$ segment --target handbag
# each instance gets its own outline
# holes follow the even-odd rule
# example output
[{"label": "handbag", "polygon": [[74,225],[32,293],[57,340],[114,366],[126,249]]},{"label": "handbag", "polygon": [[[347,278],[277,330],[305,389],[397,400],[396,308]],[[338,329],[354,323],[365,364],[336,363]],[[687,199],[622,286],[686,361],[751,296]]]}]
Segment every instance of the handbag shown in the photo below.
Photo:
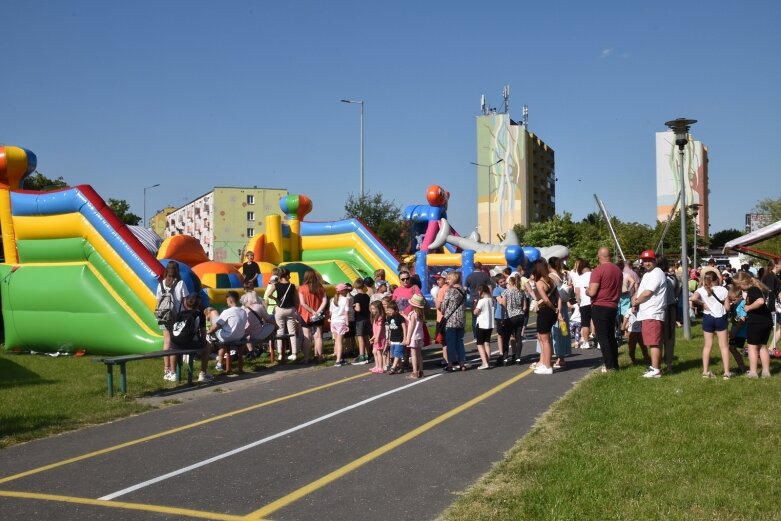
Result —
[{"label": "handbag", "polygon": [[462,299],[446,317],[444,317],[438,321],[436,327],[436,331],[437,335],[444,334],[445,329],[447,321],[455,312],[458,308],[463,302],[465,298],[465,292],[459,291],[460,296],[461,295]]}]

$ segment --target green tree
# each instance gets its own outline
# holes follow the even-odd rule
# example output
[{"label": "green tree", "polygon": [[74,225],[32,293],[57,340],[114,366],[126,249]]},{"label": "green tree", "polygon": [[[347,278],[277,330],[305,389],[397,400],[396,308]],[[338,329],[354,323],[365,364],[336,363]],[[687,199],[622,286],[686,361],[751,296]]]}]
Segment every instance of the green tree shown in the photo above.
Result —
[{"label": "green tree", "polygon": [[725,244],[730,241],[745,234],[737,229],[726,229],[715,233],[711,236],[710,241],[710,245],[712,249],[722,249]]},{"label": "green tree", "polygon": [[[769,214],[774,222],[781,220],[781,198],[777,199],[766,198],[758,202],[754,209],[754,213],[760,213]],[[781,254],[781,236],[777,236],[763,241],[751,246],[753,248],[759,251],[763,251],[777,255]]]},{"label": "green tree", "polygon": [[381,193],[366,193],[362,196],[357,196],[350,194],[344,206],[346,218],[358,218],[384,242],[387,247],[399,254],[406,253],[409,237],[406,224],[401,215],[401,208],[393,201],[386,201]]},{"label": "green tree", "polygon": [[32,174],[23,180],[22,184],[22,188],[28,190],[40,191],[53,190],[68,187],[69,185],[64,180],[62,176],[55,179],[50,179],[42,173],[37,170]]},{"label": "green tree", "polygon": [[125,224],[130,225],[137,225],[141,222],[142,218],[134,214],[129,211],[130,207],[128,201],[109,198],[107,204],[118,218]]},{"label": "green tree", "polygon": [[755,214],[756,213],[768,214],[772,217],[773,221],[781,220],[781,198],[777,199],[766,198],[758,202],[754,209]]}]

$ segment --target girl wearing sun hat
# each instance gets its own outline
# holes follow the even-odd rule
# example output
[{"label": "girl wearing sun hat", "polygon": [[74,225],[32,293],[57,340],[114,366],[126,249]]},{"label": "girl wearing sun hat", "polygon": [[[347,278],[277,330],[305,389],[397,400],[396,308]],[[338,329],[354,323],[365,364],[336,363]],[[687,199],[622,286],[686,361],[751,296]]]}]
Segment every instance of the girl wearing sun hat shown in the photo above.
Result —
[{"label": "girl wearing sun hat", "polygon": [[410,298],[409,303],[411,310],[407,317],[408,322],[407,329],[407,338],[405,338],[405,345],[409,347],[411,356],[412,372],[407,378],[420,378],[423,376],[422,365],[422,349],[424,341],[425,315],[425,301],[421,294],[415,294]]}]

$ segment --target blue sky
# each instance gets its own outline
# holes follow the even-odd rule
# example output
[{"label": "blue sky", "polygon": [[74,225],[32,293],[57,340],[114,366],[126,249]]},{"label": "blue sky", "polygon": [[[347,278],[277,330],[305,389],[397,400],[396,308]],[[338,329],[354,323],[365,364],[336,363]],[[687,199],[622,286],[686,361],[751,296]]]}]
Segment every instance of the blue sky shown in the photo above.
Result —
[{"label": "blue sky", "polygon": [[777,153],[779,138],[781,57],[781,3],[768,1],[659,3],[641,2],[361,2],[51,1],[1,2],[4,15],[1,142],[29,148],[38,155],[40,171],[50,177],[62,176],[71,184],[91,184],[105,198],[127,199],[138,216],[143,213],[143,187],[162,183],[147,193],[148,215],[167,205],[179,206],[217,186],[267,186],[309,195],[314,202],[313,221],[342,218],[345,198],[359,189],[359,107],[339,103],[341,98],[365,99],[365,166],[367,191],[380,192],[401,206],[424,203],[426,186],[437,182],[451,192],[449,218],[461,233],[468,233],[476,224],[475,121],[482,93],[492,106],[500,106],[502,85],[511,85],[510,114],[518,121],[522,105],[529,105],[531,129],[556,150],[557,212],[570,211],[577,220],[596,209],[591,193],[598,193],[612,213],[620,219],[652,224],[656,217],[654,132],[662,131],[667,120],[683,116],[699,120],[692,133],[710,148],[711,231],[742,227],[744,216],[762,197],[780,197]]}]

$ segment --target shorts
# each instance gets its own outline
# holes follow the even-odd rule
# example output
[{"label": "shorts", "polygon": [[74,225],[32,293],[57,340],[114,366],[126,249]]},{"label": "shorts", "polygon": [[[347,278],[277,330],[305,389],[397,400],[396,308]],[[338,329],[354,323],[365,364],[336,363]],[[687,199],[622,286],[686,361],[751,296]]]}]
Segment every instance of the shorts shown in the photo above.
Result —
[{"label": "shorts", "polygon": [[659,347],[663,345],[663,331],[664,321],[652,319],[641,320],[642,337],[643,342],[646,346],[653,347]]},{"label": "shorts", "polygon": [[620,317],[623,317],[628,311],[630,307],[631,300],[629,294],[621,294],[618,305],[618,313]]},{"label": "shorts", "polygon": [[356,331],[355,326],[355,321],[349,321],[348,325],[348,329],[344,335],[342,335],[346,338],[354,338],[355,336]]},{"label": "shorts", "polygon": [[390,348],[391,356],[394,358],[404,358],[404,347],[402,343],[390,342]]},{"label": "shorts", "polygon": [[495,318],[495,325],[496,331],[498,335],[501,335],[506,334],[505,333],[508,328],[509,319],[505,319]]},{"label": "shorts", "polygon": [[772,331],[773,326],[771,319],[760,323],[747,322],[747,344],[756,346],[767,345],[768,340]]},{"label": "shorts", "polygon": [[355,330],[355,336],[372,336],[372,326],[370,320],[360,319],[354,322]]},{"label": "shorts", "polygon": [[581,317],[581,321],[582,327],[591,328],[592,314],[591,304],[586,306],[581,306],[580,309]]},{"label": "shorts", "polygon": [[477,327],[475,335],[476,343],[479,345],[484,344],[490,342],[490,340],[493,329],[482,328]]},{"label": "shorts", "polygon": [[703,332],[713,333],[716,332],[726,331],[728,324],[728,319],[726,315],[721,316],[723,317],[716,318],[709,314],[704,314],[702,321],[702,328]]},{"label": "shorts", "polygon": [[742,348],[745,346],[746,342],[746,338],[744,337],[739,337],[735,336],[737,337],[732,338],[728,341],[730,346],[734,346],[738,348]]},{"label": "shorts", "polygon": [[557,321],[557,315],[555,311],[547,307],[543,307],[537,313],[537,333],[550,334],[553,326]]},{"label": "shorts", "polygon": [[336,335],[343,336],[348,333],[349,328],[346,323],[340,322],[331,322],[331,331],[332,335]]}]

